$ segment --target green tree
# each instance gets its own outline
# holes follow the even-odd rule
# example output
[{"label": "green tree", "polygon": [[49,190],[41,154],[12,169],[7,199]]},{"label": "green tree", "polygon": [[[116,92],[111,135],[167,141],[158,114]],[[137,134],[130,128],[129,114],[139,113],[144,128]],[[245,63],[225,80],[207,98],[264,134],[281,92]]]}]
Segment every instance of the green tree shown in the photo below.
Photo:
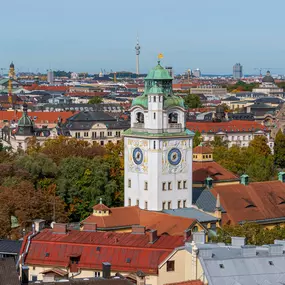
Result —
[{"label": "green tree", "polygon": [[88,104],[99,104],[103,102],[103,101],[102,97],[97,96],[93,96],[90,100],[89,98]]},{"label": "green tree", "polygon": [[214,140],[209,142],[210,146],[215,147],[228,147],[228,141],[222,140],[224,139],[220,136],[215,135],[214,138]]},{"label": "green tree", "polygon": [[194,136],[193,139],[193,147],[195,147],[199,145],[200,145],[200,144],[202,141],[201,133],[198,131],[196,131]]},{"label": "green tree", "polygon": [[256,152],[258,154],[265,156],[267,156],[271,154],[271,152],[270,148],[267,144],[267,138],[264,136],[255,136],[253,140],[250,142],[249,147],[252,147]]},{"label": "green tree", "polygon": [[186,108],[198,108],[202,107],[202,104],[199,96],[195,94],[189,94],[184,97],[184,103]]},{"label": "green tree", "polygon": [[285,168],[285,136],[280,129],[277,134],[276,133],[274,148],[274,156],[275,164],[280,168]]}]

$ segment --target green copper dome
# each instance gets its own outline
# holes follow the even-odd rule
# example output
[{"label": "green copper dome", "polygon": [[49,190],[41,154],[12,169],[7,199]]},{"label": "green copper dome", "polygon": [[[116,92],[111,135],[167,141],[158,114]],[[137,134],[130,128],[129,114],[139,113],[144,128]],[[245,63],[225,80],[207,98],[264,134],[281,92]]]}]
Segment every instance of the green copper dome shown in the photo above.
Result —
[{"label": "green copper dome", "polygon": [[23,108],[23,114],[21,118],[19,119],[18,124],[19,128],[20,126],[23,127],[29,127],[33,126],[33,123],[30,117],[28,116],[27,111],[27,105],[28,104],[24,103]]},{"label": "green copper dome", "polygon": [[164,93],[162,88],[156,85],[155,85],[149,89],[149,94],[163,94]]},{"label": "green copper dome", "polygon": [[180,107],[185,108],[184,104],[184,100],[180,97],[179,96],[175,96],[173,95],[174,96],[169,96],[165,97],[163,106],[164,106],[165,109],[172,107]]},{"label": "green copper dome", "polygon": [[158,65],[149,72],[145,79],[146,80],[172,80],[172,78],[167,70],[163,68],[160,64],[160,61],[158,61]]},{"label": "green copper dome", "polygon": [[147,95],[141,95],[143,96],[139,96],[134,99],[133,99],[132,103],[132,107],[135,106],[142,106],[142,107],[147,109],[148,107],[148,99]]}]

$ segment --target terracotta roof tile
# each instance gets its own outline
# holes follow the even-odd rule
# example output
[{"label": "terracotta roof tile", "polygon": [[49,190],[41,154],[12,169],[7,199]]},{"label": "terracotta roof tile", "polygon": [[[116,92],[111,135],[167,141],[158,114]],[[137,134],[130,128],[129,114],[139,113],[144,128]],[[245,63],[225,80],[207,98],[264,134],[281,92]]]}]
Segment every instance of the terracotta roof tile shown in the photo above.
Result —
[{"label": "terracotta roof tile", "polygon": [[247,185],[239,184],[235,184],[216,186],[212,189],[212,192],[216,197],[219,192],[221,204],[227,213],[224,215],[222,220],[224,224],[228,223],[237,224],[242,221],[251,221],[285,218],[285,184],[280,181],[268,181],[266,182],[254,182]]},{"label": "terracotta roof tile", "polygon": [[257,122],[253,121],[249,121],[231,120],[233,121],[221,122],[186,122],[186,127],[190,130],[194,132],[198,131],[201,133],[216,133],[221,131],[226,132],[254,132],[260,130],[268,131],[266,127]]},{"label": "terracotta roof tile", "polygon": [[91,215],[85,219],[82,223],[96,223],[98,228],[129,228],[133,225],[139,225],[144,226],[148,229],[156,229],[159,235],[166,233],[170,235],[180,235],[190,226],[196,222],[196,220],[188,218],[183,218],[171,215],[164,213],[155,212],[143,210],[136,206],[132,206],[128,207],[124,207],[110,208],[110,216],[97,216]]},{"label": "terracotta roof tile", "polygon": [[212,154],[213,152],[214,151],[210,148],[206,146],[200,145],[198,146],[196,146],[193,150],[193,154]]},{"label": "terracotta roof tile", "polygon": [[238,181],[239,179],[240,178],[228,170],[222,167],[221,165],[214,161],[206,162],[194,162],[193,160],[193,183],[204,182],[207,177],[211,177],[214,181],[214,182],[225,181],[233,181],[231,180]]}]

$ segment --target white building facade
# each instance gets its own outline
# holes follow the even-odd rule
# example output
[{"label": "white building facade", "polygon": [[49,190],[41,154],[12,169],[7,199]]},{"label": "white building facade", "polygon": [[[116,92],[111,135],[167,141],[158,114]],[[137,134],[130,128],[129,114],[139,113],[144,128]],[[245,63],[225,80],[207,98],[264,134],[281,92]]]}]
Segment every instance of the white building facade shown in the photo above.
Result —
[{"label": "white building facade", "polygon": [[172,88],[172,78],[167,71],[159,63],[148,75],[145,79],[145,90],[143,95],[133,100],[131,110],[131,128],[124,132],[125,178],[125,206],[136,205],[143,209],[158,211],[165,209],[174,209],[192,206],[192,139],[194,134],[185,128],[185,113],[184,102],[182,98],[173,95]]}]

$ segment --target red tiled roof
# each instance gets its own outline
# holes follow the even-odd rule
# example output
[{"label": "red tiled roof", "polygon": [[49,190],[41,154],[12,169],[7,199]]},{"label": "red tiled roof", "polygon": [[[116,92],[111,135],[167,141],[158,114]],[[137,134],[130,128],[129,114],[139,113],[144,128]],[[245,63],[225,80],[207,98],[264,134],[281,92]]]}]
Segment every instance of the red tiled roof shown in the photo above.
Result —
[{"label": "red tiled roof", "polygon": [[[74,115],[74,113],[72,112],[28,112],[28,115],[33,119],[36,124],[55,123],[57,122],[59,117],[61,117],[62,121],[65,122],[67,118],[68,118]],[[16,120],[14,119],[18,120],[22,117],[22,112],[18,112],[14,113],[13,111],[0,111],[0,122],[5,120],[9,121]]]},{"label": "red tiled roof", "polygon": [[250,121],[232,120],[233,121],[221,122],[186,122],[186,127],[190,130],[195,132],[198,131],[201,133],[208,132],[212,133],[216,133],[221,131],[226,132],[254,132],[258,130],[262,130],[267,131],[267,128],[259,123],[254,121]]},{"label": "red tiled roof", "polygon": [[103,97],[101,96],[106,96],[110,94],[110,92],[70,92],[66,94],[66,96],[75,97],[92,97],[99,96]]},{"label": "red tiled roof", "polygon": [[169,283],[163,285],[203,285],[204,283],[200,280],[189,280],[187,281],[178,282],[174,283]]},{"label": "red tiled roof", "polygon": [[93,207],[94,210],[109,210],[109,208],[105,205],[101,203],[98,204]]},{"label": "red tiled roof", "polygon": [[285,184],[280,181],[269,181],[265,182],[254,182],[247,185],[239,184],[233,184],[222,186],[216,186],[211,190],[216,197],[219,193],[221,204],[227,213],[223,216],[222,220],[223,224],[229,223],[236,224],[242,221],[249,221],[264,220],[280,218],[285,218]]},{"label": "red tiled roof", "polygon": [[35,90],[42,90],[49,91],[66,92],[71,87],[67,86],[50,86],[38,85],[34,84],[30,86],[23,86],[23,88],[30,91]]},{"label": "red tiled roof", "polygon": [[136,206],[132,206],[128,207],[124,207],[110,208],[110,216],[99,216],[91,215],[81,223],[96,223],[98,228],[111,228],[124,227],[129,228],[133,225],[139,225],[144,226],[148,229],[156,229],[159,235],[166,233],[170,235],[180,235],[189,227],[197,222],[195,219],[185,218],[170,215],[165,213],[161,213],[143,210]]},{"label": "red tiled roof", "polygon": [[[69,267],[70,256],[81,256],[77,268],[92,269],[101,269],[103,262],[111,262],[113,271],[133,272],[139,270],[149,273],[156,274],[158,266],[175,248],[184,245],[183,236],[166,236],[168,235],[159,236],[156,242],[150,244],[148,235],[142,234],[121,233],[107,232],[88,232],[71,230],[66,234],[55,234],[49,229],[45,229],[34,237],[31,241],[30,247],[25,260],[26,264],[37,265],[42,265],[60,267]],[[126,262],[129,257],[130,262]],[[46,253],[49,253],[47,257]]]},{"label": "red tiled roof", "polygon": [[204,182],[207,177],[211,177],[214,181],[214,182],[225,181],[237,181],[239,180],[238,176],[237,176],[228,170],[222,167],[221,165],[214,161],[206,162],[194,162],[193,160],[193,183],[199,183]]},{"label": "red tiled roof", "polygon": [[196,146],[193,150],[193,154],[212,154],[213,152],[213,150],[212,149],[208,147],[203,145],[198,145],[200,146]]}]

